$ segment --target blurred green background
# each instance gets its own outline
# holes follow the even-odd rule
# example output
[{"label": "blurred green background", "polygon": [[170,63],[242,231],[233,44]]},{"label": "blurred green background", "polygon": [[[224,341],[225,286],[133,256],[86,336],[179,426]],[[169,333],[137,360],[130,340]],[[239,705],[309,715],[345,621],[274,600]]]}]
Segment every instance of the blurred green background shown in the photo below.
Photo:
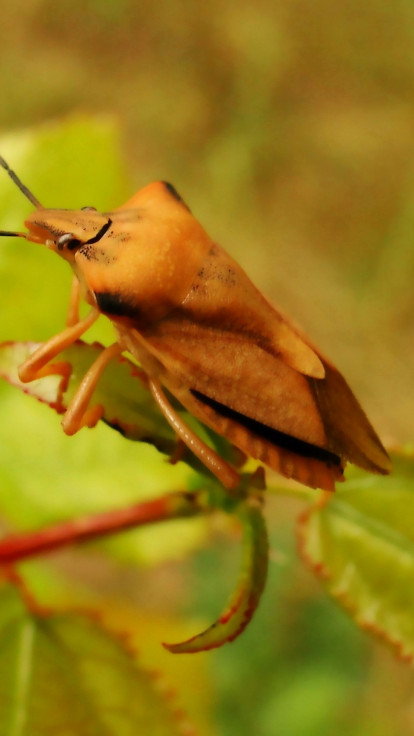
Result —
[{"label": "blurred green background", "polygon": [[[113,189],[126,197],[152,179],[170,179],[212,236],[234,254],[265,293],[298,322],[347,377],[386,444],[413,442],[414,298],[414,251],[411,240],[414,221],[414,5],[405,1],[258,0],[254,2],[222,0],[145,3],[139,0],[16,0],[11,4],[1,0],[0,86],[2,93],[0,124],[2,134],[75,115],[111,116],[117,123],[126,170],[103,191],[102,150],[83,144],[61,168],[60,178],[73,180],[73,199],[57,202],[61,184],[53,167],[56,150],[44,150],[43,180],[53,169],[55,201],[44,201],[45,206],[117,206],[122,201],[106,201]],[[319,586],[295,558],[293,523],[299,504],[270,500],[272,559],[269,585],[255,621],[240,640],[216,653],[178,660],[150,650],[171,672],[178,688],[193,689],[188,699],[201,734],[277,736],[327,736],[333,732],[350,736],[393,736],[414,734],[413,672],[361,632],[322,594]],[[153,621],[161,619],[152,639],[161,640],[172,616],[215,617],[232,583],[232,546],[217,527],[213,541],[184,564],[166,563],[147,573],[91,567],[81,558],[86,584],[133,598],[130,586],[143,588],[138,603],[149,607]],[[40,308],[25,304],[25,289],[33,276],[21,260],[19,273],[23,307],[7,298],[12,294],[7,270],[2,272],[3,334],[17,338],[23,312],[31,331],[24,336],[42,340],[62,323],[67,275],[61,266],[62,283],[53,289],[47,281],[48,254],[44,254],[45,281],[37,284]],[[93,191],[94,171],[99,172],[99,201],[79,201],[75,175],[82,178],[83,167],[87,173],[79,189]],[[19,198],[4,175],[2,187],[11,203]],[[43,193],[38,182],[34,193],[43,203]],[[50,304],[48,319],[42,323],[45,303]],[[34,249],[30,259],[44,258]],[[8,219],[7,227],[21,227]]]}]

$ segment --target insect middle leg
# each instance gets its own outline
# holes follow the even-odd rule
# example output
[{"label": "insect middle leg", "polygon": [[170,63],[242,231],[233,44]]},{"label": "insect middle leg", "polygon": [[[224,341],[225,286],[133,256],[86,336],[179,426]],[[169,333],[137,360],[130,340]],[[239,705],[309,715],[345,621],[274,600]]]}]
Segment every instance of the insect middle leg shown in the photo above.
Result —
[{"label": "insect middle leg", "polygon": [[149,387],[153,397],[166,419],[177,435],[184,443],[218,479],[222,483],[224,487],[230,490],[234,490],[239,484],[241,479],[239,473],[196,435],[181,418],[171,405],[167,399],[158,380],[148,377]]},{"label": "insect middle leg", "polygon": [[119,343],[115,343],[103,350],[91,366],[83,378],[78,389],[71,402],[62,420],[62,426],[65,433],[72,436],[84,426],[94,427],[103,414],[104,410],[103,406],[99,404],[89,407],[89,403],[101,376],[108,363],[123,351]]}]

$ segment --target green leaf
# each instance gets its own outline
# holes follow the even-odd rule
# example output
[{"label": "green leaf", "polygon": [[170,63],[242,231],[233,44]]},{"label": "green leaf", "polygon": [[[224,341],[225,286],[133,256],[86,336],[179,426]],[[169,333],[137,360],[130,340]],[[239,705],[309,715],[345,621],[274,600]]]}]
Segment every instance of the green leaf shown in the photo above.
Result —
[{"label": "green leaf", "polygon": [[138,667],[131,652],[117,638],[106,631],[93,619],[75,614],[44,614],[27,611],[14,588],[5,585],[0,594],[0,736],[43,736],[59,734],[82,736],[134,736],[141,733],[153,736],[177,736],[184,733],[184,725],[174,714],[170,706],[163,698],[152,677]]},{"label": "green leaf", "polygon": [[257,608],[266,582],[268,563],[268,540],[266,526],[259,503],[251,497],[237,508],[237,514],[242,524],[243,534],[243,553],[241,570],[237,584],[228,604],[216,622],[203,632],[179,644],[164,644],[164,647],[173,653],[194,653],[219,647],[226,643],[234,640],[242,633],[252,618]]},{"label": "green leaf", "polygon": [[[139,367],[126,357],[122,356],[112,360],[103,373],[95,390],[91,405],[99,404],[104,408],[103,421],[129,439],[148,443],[169,456],[173,456],[176,445],[176,436],[154,401],[147,387],[145,375]],[[79,340],[57,356],[53,363],[67,363],[68,367],[69,379],[60,375],[51,375],[26,383],[19,381],[18,368],[41,344],[29,342],[8,342],[0,345],[0,377],[27,394],[48,405],[59,413],[66,411],[86,372],[99,355],[103,348],[99,343],[89,344]],[[198,434],[207,443],[217,448],[220,454],[231,461],[235,456],[232,445],[226,440],[206,428],[184,410],[172,397],[172,402],[176,404],[177,411],[184,414],[186,423],[195,427]],[[215,480],[202,462],[187,449],[183,447],[183,458],[189,466],[211,479]]]},{"label": "green leaf", "polygon": [[368,476],[354,469],[345,487],[331,497],[325,496],[320,503],[303,516],[300,527],[300,541],[303,554],[317,574],[324,579],[328,590],[351,614],[360,626],[380,635],[395,648],[402,657],[411,660],[414,654],[414,467],[414,456],[410,453],[393,456],[393,473],[390,477]]}]

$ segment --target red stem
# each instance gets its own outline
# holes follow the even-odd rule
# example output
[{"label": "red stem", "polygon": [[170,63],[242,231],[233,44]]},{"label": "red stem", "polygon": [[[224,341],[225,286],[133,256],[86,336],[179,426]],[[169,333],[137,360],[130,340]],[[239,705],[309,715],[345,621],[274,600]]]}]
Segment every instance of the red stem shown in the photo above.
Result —
[{"label": "red stem", "polygon": [[0,543],[0,564],[9,564],[48,552],[72,543],[89,540],[122,531],[131,528],[157,522],[189,517],[206,512],[207,508],[204,502],[204,494],[200,492],[193,493],[175,492],[150,501],[144,502],[124,509],[114,510],[91,516],[63,522],[37,531],[7,536]]}]

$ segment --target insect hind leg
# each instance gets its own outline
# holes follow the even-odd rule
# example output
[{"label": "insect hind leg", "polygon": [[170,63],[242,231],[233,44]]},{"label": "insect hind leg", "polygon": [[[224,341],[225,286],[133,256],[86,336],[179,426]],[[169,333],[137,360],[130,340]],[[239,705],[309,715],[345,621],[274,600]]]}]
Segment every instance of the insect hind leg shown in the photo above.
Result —
[{"label": "insect hind leg", "polygon": [[235,490],[240,483],[241,478],[238,472],[224,460],[211,448],[200,439],[187,425],[173,408],[167,399],[158,380],[149,377],[148,382],[151,393],[167,421],[174,430],[179,438],[201,461],[223,485],[227,490]]}]

